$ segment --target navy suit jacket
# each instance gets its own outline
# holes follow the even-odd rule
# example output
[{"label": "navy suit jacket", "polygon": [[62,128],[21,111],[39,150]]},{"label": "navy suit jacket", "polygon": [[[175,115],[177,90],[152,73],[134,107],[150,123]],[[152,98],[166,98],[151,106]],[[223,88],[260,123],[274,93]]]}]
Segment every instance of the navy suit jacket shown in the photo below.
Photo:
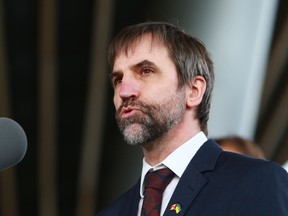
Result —
[{"label": "navy suit jacket", "polygon": [[[238,154],[223,151],[214,141],[208,139],[198,151],[191,161],[180,179],[178,184],[165,211],[164,216],[258,216],[288,216],[288,174],[282,167],[273,162],[248,157]],[[101,211],[97,216],[136,216],[137,214],[140,196],[139,194],[140,180],[129,190],[116,200],[107,208]],[[175,211],[169,211],[170,206],[174,204],[180,204],[182,208],[177,215]]]}]

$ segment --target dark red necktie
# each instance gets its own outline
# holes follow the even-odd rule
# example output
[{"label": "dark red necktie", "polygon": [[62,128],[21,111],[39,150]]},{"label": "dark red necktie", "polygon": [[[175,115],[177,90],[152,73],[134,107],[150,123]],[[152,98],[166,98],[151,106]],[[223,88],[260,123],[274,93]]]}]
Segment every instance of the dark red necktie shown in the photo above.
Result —
[{"label": "dark red necktie", "polygon": [[141,216],[158,216],[160,215],[162,199],[163,192],[168,184],[170,183],[173,178],[175,174],[169,169],[168,168],[164,168],[156,171],[150,172],[146,175],[144,183],[145,187],[144,194],[144,199],[142,208],[141,212]]}]

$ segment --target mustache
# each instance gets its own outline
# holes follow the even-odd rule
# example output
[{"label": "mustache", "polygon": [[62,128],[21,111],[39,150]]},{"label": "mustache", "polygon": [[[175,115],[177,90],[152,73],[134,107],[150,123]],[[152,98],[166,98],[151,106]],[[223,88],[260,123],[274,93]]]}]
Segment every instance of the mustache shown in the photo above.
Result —
[{"label": "mustache", "polygon": [[119,114],[120,114],[122,109],[125,107],[131,106],[139,109],[143,112],[147,111],[146,110],[146,108],[148,105],[143,102],[139,100],[136,101],[136,100],[132,98],[132,99],[127,100],[123,101],[119,108],[117,109],[116,113]]}]

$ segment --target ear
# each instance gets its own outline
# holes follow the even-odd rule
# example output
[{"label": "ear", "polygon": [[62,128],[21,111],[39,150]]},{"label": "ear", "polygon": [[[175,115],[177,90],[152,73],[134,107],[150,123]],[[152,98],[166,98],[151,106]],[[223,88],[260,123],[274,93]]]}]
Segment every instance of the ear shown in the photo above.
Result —
[{"label": "ear", "polygon": [[186,93],[187,98],[186,99],[186,105],[189,107],[193,107],[198,106],[201,102],[206,89],[206,80],[201,76],[196,76],[187,84]]}]

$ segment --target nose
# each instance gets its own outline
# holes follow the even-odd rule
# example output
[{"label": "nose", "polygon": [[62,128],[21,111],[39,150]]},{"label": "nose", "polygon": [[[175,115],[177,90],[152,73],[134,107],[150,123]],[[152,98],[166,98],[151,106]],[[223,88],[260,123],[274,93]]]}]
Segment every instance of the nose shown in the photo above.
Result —
[{"label": "nose", "polygon": [[132,77],[127,76],[123,76],[120,86],[119,91],[119,95],[122,100],[123,100],[131,98],[138,98],[139,94],[139,85],[136,80]]}]

